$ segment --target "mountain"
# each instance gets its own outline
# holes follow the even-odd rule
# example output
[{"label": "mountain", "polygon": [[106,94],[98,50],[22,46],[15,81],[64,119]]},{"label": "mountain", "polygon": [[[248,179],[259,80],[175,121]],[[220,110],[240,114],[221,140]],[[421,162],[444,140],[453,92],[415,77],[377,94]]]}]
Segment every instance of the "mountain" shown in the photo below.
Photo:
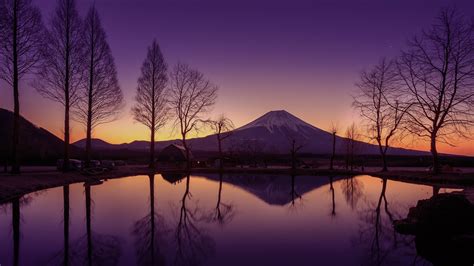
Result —
[{"label": "mountain", "polygon": [[[332,150],[332,134],[316,127],[283,110],[278,110],[269,112],[249,123],[230,132],[231,135],[223,142],[224,149],[237,151],[245,149],[249,151],[263,151],[277,153],[288,153],[292,139],[298,145],[302,145],[300,152],[319,154],[330,154]],[[111,144],[101,140],[93,139],[93,148],[107,150],[121,149],[136,150],[146,150],[149,146],[149,142],[145,141],[136,141],[126,144]],[[192,149],[196,151],[217,151],[217,141],[215,135],[210,135],[205,137],[190,139],[189,143]],[[357,142],[357,149],[359,154],[379,154],[378,146],[363,142]],[[387,154],[394,155],[426,155],[426,152],[396,148],[390,148]],[[346,139],[341,137],[337,136],[336,143],[336,152],[340,153],[344,152]],[[159,150],[172,143],[180,142],[178,140],[156,142],[156,149]],[[81,140],[73,144],[79,147],[85,147],[85,141]]]},{"label": "mountain", "polygon": [[[22,161],[54,161],[62,156],[64,148],[63,141],[48,131],[35,125],[23,117],[20,117],[20,146],[19,148]],[[9,150],[11,146],[13,127],[13,118],[14,114],[10,111],[0,108],[0,134],[0,156],[10,156]],[[71,153],[73,156],[81,153],[80,149],[76,147],[71,147]]]}]

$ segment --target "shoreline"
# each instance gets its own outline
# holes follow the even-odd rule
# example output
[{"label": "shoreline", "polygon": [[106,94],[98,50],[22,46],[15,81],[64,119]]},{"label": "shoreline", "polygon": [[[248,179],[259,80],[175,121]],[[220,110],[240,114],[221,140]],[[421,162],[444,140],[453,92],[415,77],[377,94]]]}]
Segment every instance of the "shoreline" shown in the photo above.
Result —
[{"label": "shoreline", "polygon": [[[25,172],[20,175],[0,174],[0,204],[6,203],[12,199],[27,194],[46,189],[77,183],[107,179],[123,178],[129,176],[169,173],[172,174],[182,174],[183,170],[172,170],[164,171],[159,169],[151,172],[146,166],[122,166],[117,169],[95,176],[90,176],[84,175],[78,172],[64,173],[55,170],[45,171],[37,171]],[[387,178],[391,180],[419,184],[455,188],[470,187],[474,186],[474,173],[447,173],[435,176],[431,175],[430,173],[418,171],[398,171],[396,170],[387,172],[373,171],[349,171],[341,169],[334,170],[322,169],[298,169],[294,172],[287,168],[226,168],[223,174],[260,174],[293,175],[326,176],[334,175],[343,176],[370,175],[379,178]],[[191,170],[191,174],[218,174],[220,169],[212,168],[196,168]]]}]

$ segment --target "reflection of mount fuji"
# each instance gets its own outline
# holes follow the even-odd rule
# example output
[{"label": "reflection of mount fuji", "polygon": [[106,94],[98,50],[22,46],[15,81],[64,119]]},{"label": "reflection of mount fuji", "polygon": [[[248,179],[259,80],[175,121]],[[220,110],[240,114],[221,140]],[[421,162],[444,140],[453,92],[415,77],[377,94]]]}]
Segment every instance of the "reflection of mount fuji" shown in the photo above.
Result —
[{"label": "reflection of mount fuji", "polygon": [[[296,176],[294,182],[294,190],[292,190],[292,176],[276,175],[261,175],[257,176],[243,175],[231,175],[233,176],[224,175],[223,182],[236,186],[256,196],[263,201],[271,205],[280,205],[282,206],[291,203],[293,191],[304,197],[304,194],[331,183],[329,177],[319,176]],[[199,175],[211,180],[219,182],[219,175]],[[334,177],[333,182],[344,178],[342,177]]]}]

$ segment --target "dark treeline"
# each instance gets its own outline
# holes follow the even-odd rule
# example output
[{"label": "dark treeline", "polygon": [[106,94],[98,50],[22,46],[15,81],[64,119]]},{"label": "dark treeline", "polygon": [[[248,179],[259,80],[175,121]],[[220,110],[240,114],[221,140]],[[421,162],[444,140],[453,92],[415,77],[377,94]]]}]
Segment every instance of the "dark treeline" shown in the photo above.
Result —
[{"label": "dark treeline", "polygon": [[454,8],[445,8],[440,11],[431,27],[424,30],[418,35],[408,41],[406,48],[402,50],[399,57],[391,59],[383,59],[368,71],[363,71],[357,85],[359,89],[358,93],[354,98],[354,107],[358,109],[364,122],[368,138],[379,146],[383,164],[383,171],[387,171],[387,151],[394,141],[402,142],[408,137],[418,140],[429,141],[432,158],[432,169],[435,174],[441,171],[441,163],[437,145],[443,143],[452,145],[458,139],[472,137],[472,131],[474,124],[474,24],[472,18],[466,17],[458,10]]},{"label": "dark treeline", "polygon": [[[0,0],[0,78],[4,80],[12,87],[14,98],[14,122],[11,145],[7,150],[12,173],[20,173],[21,156],[20,121],[20,82],[25,75],[30,75],[33,81],[31,85],[43,96],[62,105],[64,109],[64,146],[62,166],[63,171],[69,171],[71,154],[70,135],[71,119],[84,125],[86,135],[85,160],[85,167],[89,167],[93,154],[91,141],[93,131],[96,126],[116,120],[124,107],[122,90],[119,85],[114,59],[107,41],[107,35],[101,23],[100,16],[93,4],[83,19],[78,12],[75,0],[58,0],[55,9],[45,24],[37,6],[30,0]],[[151,142],[149,156],[149,167],[155,167],[154,146],[156,132],[174,116],[174,126],[179,131],[188,159],[190,152],[187,142],[188,134],[207,124],[212,120],[201,117],[212,108],[217,97],[217,87],[204,77],[202,73],[183,63],[178,63],[170,72],[156,40],[149,47],[147,56],[142,66],[132,113],[135,120],[149,128]]]},{"label": "dark treeline", "polygon": [[[357,145],[363,139],[368,139],[379,146],[382,169],[387,172],[389,164],[389,148],[408,139],[429,141],[432,158],[431,166],[434,173],[440,173],[442,164],[437,145],[441,143],[453,144],[456,139],[470,137],[474,123],[474,22],[454,8],[445,8],[440,11],[432,26],[411,39],[397,58],[384,58],[369,70],[363,71],[357,84],[358,92],[354,97],[353,106],[359,111],[363,121],[363,125],[352,124],[343,132],[333,125],[333,149],[329,169],[334,169],[335,158],[342,156],[336,153],[336,134],[344,132],[344,162],[345,168],[353,170],[362,153]],[[20,165],[24,158],[21,151],[20,94],[23,89],[26,76],[31,76],[31,86],[43,96],[62,105],[64,112],[64,135],[62,169],[68,171],[74,151],[70,144],[70,122],[75,120],[84,126],[86,138],[85,153],[81,156],[88,168],[93,155],[92,144],[93,129],[100,125],[113,121],[118,118],[124,106],[124,102],[112,53],[97,9],[92,5],[83,19],[77,10],[75,0],[57,0],[56,7],[47,19],[43,19],[39,10],[31,0],[0,0],[0,76],[13,90],[14,115],[10,147],[1,149],[6,151],[12,173],[20,173]],[[210,127],[217,137],[219,166],[221,170],[224,159],[233,155],[233,151],[223,151],[222,142],[229,136],[233,126],[232,121],[224,116],[212,120],[205,117],[216,103],[218,87],[198,70],[184,63],[169,67],[157,41],[155,39],[148,48],[137,83],[135,101],[131,111],[134,120],[147,127],[150,133],[150,143],[147,163],[151,169],[155,167],[155,142],[159,130],[171,121],[185,151],[188,169],[192,166],[189,139],[191,134],[205,127]],[[306,144],[289,135],[288,140],[292,168],[296,168],[300,150]],[[248,142],[246,160],[252,161],[263,153],[263,148]]]}]

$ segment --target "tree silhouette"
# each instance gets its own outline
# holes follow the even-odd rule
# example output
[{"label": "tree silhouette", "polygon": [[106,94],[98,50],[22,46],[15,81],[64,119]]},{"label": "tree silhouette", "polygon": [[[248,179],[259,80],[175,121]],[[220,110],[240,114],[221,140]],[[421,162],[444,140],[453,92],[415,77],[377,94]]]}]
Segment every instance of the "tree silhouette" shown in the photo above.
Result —
[{"label": "tree silhouette", "polygon": [[163,250],[167,244],[167,239],[169,231],[166,227],[164,217],[158,214],[155,209],[154,182],[154,175],[149,175],[150,189],[150,196],[149,200],[150,204],[150,213],[141,219],[135,222],[132,233],[135,235],[135,245],[137,257],[137,265],[166,265],[166,259]]},{"label": "tree silhouette", "polygon": [[223,114],[222,114],[215,120],[213,120],[207,121],[215,134],[217,138],[219,157],[220,162],[219,163],[219,170],[222,171],[223,169],[224,158],[223,154],[222,143],[224,140],[232,135],[232,131],[234,127],[232,120],[231,120]]},{"label": "tree silhouette", "polygon": [[188,174],[186,181],[186,189],[181,201],[181,205],[179,213],[179,220],[174,234],[176,247],[175,265],[198,265],[200,264],[215,253],[215,242],[203,229],[199,227],[199,223],[205,219],[198,207],[191,209],[185,204],[190,195],[190,177]]},{"label": "tree silhouette", "polygon": [[219,224],[221,226],[223,226],[227,224],[234,218],[235,214],[235,207],[233,204],[225,203],[222,200],[222,190],[223,178],[223,174],[221,171],[219,174],[219,184],[218,191],[217,202],[216,206],[214,210],[208,218],[207,220],[210,222],[215,222]]},{"label": "tree silhouette", "polygon": [[186,64],[178,63],[171,72],[170,93],[170,106],[176,119],[174,125],[178,127],[183,146],[186,151],[187,165],[188,171],[191,167],[190,154],[190,148],[187,142],[187,138],[189,133],[197,129],[200,123],[205,121],[200,117],[209,111],[215,103],[217,96],[218,87],[210,82],[202,73],[197,70],[192,68]]},{"label": "tree silhouette", "polygon": [[330,185],[329,189],[331,194],[331,205],[332,207],[331,212],[331,216],[334,217],[336,216],[336,209],[335,196],[335,192],[333,184],[333,180],[334,178],[333,176],[329,176]]},{"label": "tree silhouette", "polygon": [[45,265],[78,265],[80,261],[80,252],[75,247],[71,245],[70,236],[70,188],[68,184],[63,187],[63,236],[64,234],[63,248],[59,251],[54,254],[48,261]]},{"label": "tree silhouette", "polygon": [[70,113],[72,108],[77,106],[79,98],[79,90],[82,82],[84,71],[84,43],[82,37],[82,22],[77,11],[75,0],[58,0],[57,5],[50,22],[50,26],[45,35],[45,40],[42,51],[42,65],[37,74],[37,78],[33,85],[42,96],[57,102],[64,106],[64,148],[63,171],[69,171],[70,121]]},{"label": "tree silhouette", "polygon": [[20,173],[20,156],[19,152],[20,138],[20,118],[19,83],[22,78],[36,67],[41,57],[40,48],[43,42],[42,37],[44,33],[44,27],[42,22],[40,10],[32,4],[32,0],[2,0],[0,3],[0,78],[12,86],[14,102],[14,112],[13,135],[11,148],[12,172],[16,174]]},{"label": "tree silhouette", "polygon": [[122,252],[119,239],[116,236],[104,235],[96,233],[92,230],[92,205],[93,203],[91,193],[91,185],[86,183],[84,184],[85,190],[86,222],[86,234],[73,243],[73,248],[80,259],[80,265],[117,265]]},{"label": "tree silhouette", "polygon": [[398,265],[402,263],[399,259],[399,255],[397,251],[403,252],[403,254],[416,256],[416,254],[409,254],[414,248],[413,238],[400,235],[396,232],[393,226],[393,222],[401,217],[397,212],[395,207],[395,211],[390,210],[388,201],[386,195],[388,181],[385,177],[382,181],[382,186],[380,194],[376,202],[367,201],[365,207],[358,211],[362,223],[360,225],[358,242],[365,248],[367,248],[367,253],[363,255],[364,265]]},{"label": "tree silhouette", "polygon": [[359,83],[357,85],[359,89],[359,93],[354,99],[353,106],[359,110],[362,118],[366,123],[369,140],[376,141],[382,158],[383,166],[382,172],[388,171],[386,155],[389,147],[407,112],[412,105],[409,103],[404,104],[399,101],[400,97],[400,93],[397,75],[395,69],[395,65],[393,61],[383,59],[371,70],[362,72]]},{"label": "tree silhouette", "polygon": [[141,75],[138,80],[138,84],[135,98],[136,102],[132,109],[132,113],[135,120],[149,128],[150,132],[150,144],[149,167],[154,169],[155,165],[155,134],[157,130],[163,127],[168,119],[168,114],[167,93],[166,89],[168,78],[166,73],[167,67],[158,44],[155,39],[152,44],[148,49],[147,56],[141,67]]},{"label": "tree silhouette", "polygon": [[78,108],[76,119],[86,127],[86,158],[85,163],[86,167],[90,167],[91,153],[91,146],[92,130],[98,125],[115,120],[123,104],[123,95],[118,83],[116,67],[112,54],[106,39],[106,34],[101,24],[100,17],[94,5],[89,10],[84,21],[84,27],[83,34],[85,66],[84,87],[79,96]]},{"label": "tree silhouette", "polygon": [[12,217],[13,239],[13,247],[14,251],[13,256],[13,265],[15,266],[19,265],[20,253],[20,222],[21,218],[20,207],[20,198],[16,198],[12,200]]},{"label": "tree silhouette", "polygon": [[357,205],[358,202],[363,195],[363,183],[362,183],[355,177],[347,177],[349,178],[345,178],[341,183],[341,186],[343,194],[347,203],[351,208],[351,209],[355,209]]},{"label": "tree silhouette", "polygon": [[358,150],[359,143],[358,141],[359,137],[359,133],[358,129],[354,123],[352,123],[346,130],[345,136],[346,160],[346,169],[351,169],[349,170],[353,172],[355,155],[357,154]]},{"label": "tree silhouette", "polygon": [[422,138],[429,139],[433,161],[433,171],[436,175],[440,170],[437,147],[438,142],[449,143],[455,137],[470,137],[474,123],[474,70],[473,66],[474,58],[474,41],[473,37],[474,29],[472,20],[464,17],[456,9],[448,8],[441,11],[432,27],[410,41],[408,49],[404,51],[397,64],[399,75],[403,83],[403,89],[404,101],[413,105],[407,115],[409,123],[407,129],[414,135]]},{"label": "tree silhouette", "polygon": [[332,152],[330,160],[330,170],[333,170],[334,168],[334,162],[336,151],[336,135],[338,131],[338,129],[337,125],[333,123],[331,127],[330,132],[332,135]]}]

